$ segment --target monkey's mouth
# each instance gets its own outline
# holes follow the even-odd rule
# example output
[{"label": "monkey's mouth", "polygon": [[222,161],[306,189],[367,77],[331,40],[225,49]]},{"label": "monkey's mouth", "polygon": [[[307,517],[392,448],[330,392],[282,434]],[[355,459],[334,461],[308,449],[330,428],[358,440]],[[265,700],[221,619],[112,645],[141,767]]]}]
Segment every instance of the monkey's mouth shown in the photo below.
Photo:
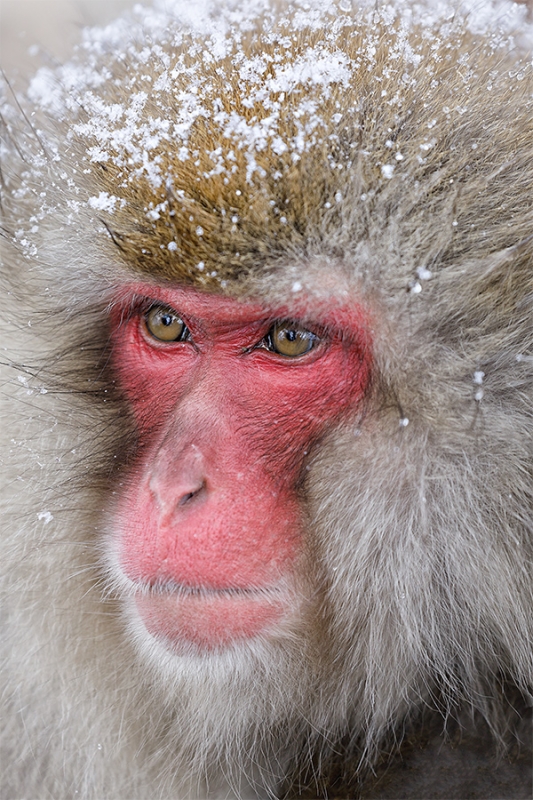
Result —
[{"label": "monkey's mouth", "polygon": [[173,591],[153,591],[135,594],[136,609],[147,631],[168,648],[179,653],[185,645],[192,645],[203,651],[211,651],[223,649],[240,640],[248,640],[268,632],[284,615],[287,609],[287,595],[279,588],[233,588],[215,589],[200,587],[179,587]]}]

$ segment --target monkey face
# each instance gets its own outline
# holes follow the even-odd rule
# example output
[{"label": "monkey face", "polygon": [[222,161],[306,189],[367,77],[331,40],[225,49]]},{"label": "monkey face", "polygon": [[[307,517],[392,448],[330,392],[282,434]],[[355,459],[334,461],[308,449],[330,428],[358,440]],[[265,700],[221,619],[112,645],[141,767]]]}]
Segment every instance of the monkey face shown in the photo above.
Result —
[{"label": "monkey face", "polygon": [[330,309],[310,317],[303,301],[296,308],[272,308],[204,294],[192,289],[166,289],[140,284],[125,288],[113,309],[113,358],[120,385],[131,406],[142,445],[115,514],[113,545],[116,567],[133,593],[137,612],[148,631],[179,652],[183,642],[204,650],[223,648],[234,641],[249,638],[283,620],[293,606],[288,598],[304,547],[303,520],[300,497],[307,456],[324,431],[361,405],[370,375],[370,354],[364,313],[358,307]]}]

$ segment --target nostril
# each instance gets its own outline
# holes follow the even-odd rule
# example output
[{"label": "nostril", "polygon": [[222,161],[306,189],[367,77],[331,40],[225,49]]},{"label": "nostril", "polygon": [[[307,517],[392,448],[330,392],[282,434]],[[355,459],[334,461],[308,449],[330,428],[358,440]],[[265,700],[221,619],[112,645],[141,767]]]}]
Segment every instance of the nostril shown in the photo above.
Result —
[{"label": "nostril", "polygon": [[187,493],[182,496],[178,502],[178,506],[183,506],[190,502],[191,500],[195,498],[202,492],[205,487],[205,481],[195,490]]}]

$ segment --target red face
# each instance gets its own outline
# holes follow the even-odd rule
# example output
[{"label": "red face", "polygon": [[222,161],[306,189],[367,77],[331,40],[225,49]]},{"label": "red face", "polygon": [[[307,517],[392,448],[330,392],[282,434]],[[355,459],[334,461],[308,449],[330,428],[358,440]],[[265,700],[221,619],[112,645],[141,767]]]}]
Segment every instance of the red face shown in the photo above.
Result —
[{"label": "red face", "polygon": [[138,462],[116,509],[115,544],[120,570],[134,584],[136,608],[147,630],[176,653],[191,645],[200,650],[215,650],[266,631],[290,613],[287,590],[304,548],[304,526],[299,490],[308,454],[320,435],[360,405],[369,379],[371,356],[367,319],[361,308],[334,307],[309,314],[309,302],[276,309],[204,294],[191,289],[173,289],[137,284],[127,287],[117,299],[112,318],[114,369],[137,422],[140,442]]}]

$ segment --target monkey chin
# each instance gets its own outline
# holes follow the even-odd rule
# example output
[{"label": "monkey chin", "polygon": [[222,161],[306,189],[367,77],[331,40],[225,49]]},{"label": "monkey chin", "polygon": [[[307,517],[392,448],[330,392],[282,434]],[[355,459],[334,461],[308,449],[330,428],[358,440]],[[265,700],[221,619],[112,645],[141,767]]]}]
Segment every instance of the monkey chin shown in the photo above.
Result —
[{"label": "monkey chin", "polygon": [[234,644],[252,639],[260,635],[268,637],[269,631],[274,631],[286,614],[288,600],[279,589],[259,590],[232,590],[185,589],[179,588],[175,591],[138,593],[134,597],[134,608],[148,633],[168,650],[176,655],[207,654],[219,652]]}]

